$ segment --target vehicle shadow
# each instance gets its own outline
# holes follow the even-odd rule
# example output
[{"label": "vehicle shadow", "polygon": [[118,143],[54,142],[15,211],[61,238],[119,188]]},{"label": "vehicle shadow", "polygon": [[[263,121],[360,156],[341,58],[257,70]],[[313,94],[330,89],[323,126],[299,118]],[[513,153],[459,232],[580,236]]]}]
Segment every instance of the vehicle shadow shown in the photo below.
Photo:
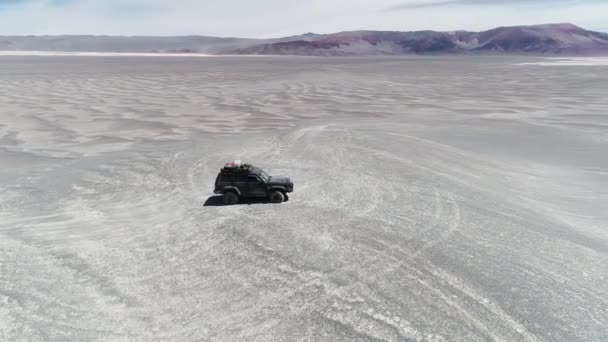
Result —
[{"label": "vehicle shadow", "polygon": [[[240,198],[239,202],[235,205],[241,205],[264,204],[272,204],[267,197],[261,197],[257,198]],[[217,196],[212,196],[208,197],[203,205],[205,207],[212,207],[229,206],[224,204],[221,195]],[[285,198],[285,202],[289,201],[289,197]]]}]

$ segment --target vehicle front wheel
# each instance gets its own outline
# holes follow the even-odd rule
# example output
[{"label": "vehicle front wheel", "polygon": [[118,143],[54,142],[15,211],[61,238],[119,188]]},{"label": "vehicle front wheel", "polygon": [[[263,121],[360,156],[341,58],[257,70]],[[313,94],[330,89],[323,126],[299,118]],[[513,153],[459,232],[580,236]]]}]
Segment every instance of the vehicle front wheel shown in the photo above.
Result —
[{"label": "vehicle front wheel", "polygon": [[233,192],[228,192],[223,194],[223,201],[225,205],[232,205],[237,204],[239,199],[237,194]]},{"label": "vehicle front wheel", "polygon": [[279,191],[273,191],[269,196],[270,202],[273,203],[282,203],[284,200],[284,194]]}]

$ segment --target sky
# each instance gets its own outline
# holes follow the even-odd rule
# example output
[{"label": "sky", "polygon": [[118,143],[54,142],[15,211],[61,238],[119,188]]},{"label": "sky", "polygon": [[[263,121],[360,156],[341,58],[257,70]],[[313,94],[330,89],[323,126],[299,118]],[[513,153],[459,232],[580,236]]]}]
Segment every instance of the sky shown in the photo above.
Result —
[{"label": "sky", "polygon": [[200,35],[263,38],[290,36],[308,32],[325,33],[362,29],[407,31],[412,30],[484,30],[500,26],[566,22],[570,22],[588,29],[608,32],[608,0],[305,0],[92,0],[0,0],[0,35],[104,34],[109,35]]}]

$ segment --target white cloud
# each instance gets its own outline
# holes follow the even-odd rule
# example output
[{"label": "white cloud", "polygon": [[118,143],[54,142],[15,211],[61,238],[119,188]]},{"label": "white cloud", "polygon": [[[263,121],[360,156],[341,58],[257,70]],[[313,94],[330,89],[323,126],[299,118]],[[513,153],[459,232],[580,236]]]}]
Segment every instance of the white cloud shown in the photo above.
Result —
[{"label": "white cloud", "polygon": [[[407,30],[427,29],[442,30],[466,29],[479,30],[505,25],[529,24],[552,22],[570,22],[592,29],[601,29],[606,27],[605,15],[608,11],[608,3],[589,0],[547,0],[523,7],[524,2],[520,0],[511,1],[465,0],[467,6],[435,6],[395,11],[385,10],[408,2],[396,0],[311,0],[306,2],[298,0],[225,0],[221,1],[193,0],[32,0],[22,2],[18,6],[14,4],[0,11],[0,34],[102,34],[125,35],[184,35],[191,34],[250,37],[273,37],[297,34],[310,31],[322,33],[356,29]],[[492,2],[492,6],[481,4]],[[443,1],[431,0],[424,3]],[[418,0],[410,3],[422,3]]]},{"label": "white cloud", "polygon": [[471,6],[514,6],[531,8],[545,6],[568,6],[586,4],[600,4],[605,3],[605,0],[537,0],[533,1],[527,0],[411,0],[395,4],[389,7],[388,10],[405,10],[425,8],[442,7]]}]

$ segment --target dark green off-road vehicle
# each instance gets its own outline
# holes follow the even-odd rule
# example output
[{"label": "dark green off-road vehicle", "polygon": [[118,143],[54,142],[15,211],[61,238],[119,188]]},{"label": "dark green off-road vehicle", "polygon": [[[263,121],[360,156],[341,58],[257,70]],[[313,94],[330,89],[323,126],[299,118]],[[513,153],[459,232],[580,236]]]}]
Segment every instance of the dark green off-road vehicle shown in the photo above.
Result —
[{"label": "dark green off-road vehicle", "polygon": [[261,169],[248,164],[242,164],[238,161],[233,163],[227,163],[220,171],[216,179],[214,193],[223,195],[223,202],[227,205],[232,205],[238,203],[239,199],[245,197],[267,197],[273,203],[279,203],[284,202],[287,198],[287,194],[293,192],[294,185],[290,178],[284,177],[270,176]]}]

